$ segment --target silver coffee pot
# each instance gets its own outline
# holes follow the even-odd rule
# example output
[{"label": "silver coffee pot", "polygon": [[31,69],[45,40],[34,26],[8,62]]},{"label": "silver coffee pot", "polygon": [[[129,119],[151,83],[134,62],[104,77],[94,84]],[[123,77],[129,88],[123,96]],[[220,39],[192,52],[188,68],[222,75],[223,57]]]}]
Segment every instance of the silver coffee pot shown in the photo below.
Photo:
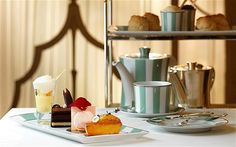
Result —
[{"label": "silver coffee pot", "polygon": [[198,62],[187,62],[187,64],[185,65],[179,65],[171,67],[169,71],[170,81],[172,83],[174,92],[176,95],[179,101],[179,103],[185,106],[192,108],[199,108],[206,107],[210,99],[210,91],[213,85],[215,78],[215,71],[213,67],[209,66],[204,66],[201,64],[196,63]]}]

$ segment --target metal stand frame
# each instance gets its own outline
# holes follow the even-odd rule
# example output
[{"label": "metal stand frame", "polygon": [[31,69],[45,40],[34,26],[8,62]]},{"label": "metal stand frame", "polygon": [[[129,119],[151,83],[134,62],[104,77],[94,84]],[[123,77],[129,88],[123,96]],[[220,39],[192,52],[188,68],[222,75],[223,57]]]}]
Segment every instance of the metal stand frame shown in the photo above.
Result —
[{"label": "metal stand frame", "polygon": [[[112,24],[112,0],[104,0],[104,51],[105,75],[105,107],[113,107],[113,101],[112,84],[112,40],[108,40],[108,26],[111,26]],[[109,16],[107,15],[110,14]]]}]

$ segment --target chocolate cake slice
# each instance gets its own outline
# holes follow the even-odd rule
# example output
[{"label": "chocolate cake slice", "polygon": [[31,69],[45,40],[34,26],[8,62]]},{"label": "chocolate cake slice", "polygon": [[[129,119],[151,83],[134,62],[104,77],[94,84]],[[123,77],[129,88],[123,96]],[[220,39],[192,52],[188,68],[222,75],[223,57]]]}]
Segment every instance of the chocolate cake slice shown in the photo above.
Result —
[{"label": "chocolate cake slice", "polygon": [[52,107],[51,116],[51,127],[70,127],[71,125],[71,108],[64,108],[57,104],[56,104]]},{"label": "chocolate cake slice", "polygon": [[71,108],[69,106],[73,101],[73,99],[71,95],[69,90],[68,89],[64,89],[63,92],[64,99],[66,106],[66,108],[61,107],[60,105],[56,104],[52,107],[51,116],[51,127],[70,127],[71,125]]}]

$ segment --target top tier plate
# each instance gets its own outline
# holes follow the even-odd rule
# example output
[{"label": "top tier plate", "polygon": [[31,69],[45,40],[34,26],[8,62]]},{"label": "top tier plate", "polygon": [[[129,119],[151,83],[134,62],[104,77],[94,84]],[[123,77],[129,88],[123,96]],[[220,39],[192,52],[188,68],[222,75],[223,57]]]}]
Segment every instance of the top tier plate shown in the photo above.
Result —
[{"label": "top tier plate", "polygon": [[110,26],[108,30],[108,39],[113,40],[172,40],[176,39],[177,40],[181,40],[204,39],[213,39],[232,40],[236,40],[236,30],[220,31],[197,31],[199,30],[191,31],[173,31],[169,32],[159,31],[128,31],[128,27],[126,26]]}]

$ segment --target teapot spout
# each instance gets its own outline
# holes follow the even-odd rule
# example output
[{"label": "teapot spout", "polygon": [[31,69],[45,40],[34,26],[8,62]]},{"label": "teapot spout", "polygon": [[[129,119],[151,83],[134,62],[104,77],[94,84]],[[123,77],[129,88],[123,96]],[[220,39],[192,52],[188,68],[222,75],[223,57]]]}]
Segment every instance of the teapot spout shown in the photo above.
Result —
[{"label": "teapot spout", "polygon": [[174,70],[170,70],[169,73],[169,77],[171,84],[172,82],[173,88],[173,89],[177,97],[179,102],[182,106],[182,107],[186,107],[187,96],[186,92],[185,88],[186,89],[182,83],[181,82],[179,77],[178,76],[176,71]]},{"label": "teapot spout", "polygon": [[130,107],[132,107],[132,103],[134,100],[134,92],[133,83],[135,82],[133,77],[129,72],[125,66],[119,61],[113,61],[112,65],[115,66],[118,71],[118,72],[120,75],[124,90],[125,98],[125,106]]}]

